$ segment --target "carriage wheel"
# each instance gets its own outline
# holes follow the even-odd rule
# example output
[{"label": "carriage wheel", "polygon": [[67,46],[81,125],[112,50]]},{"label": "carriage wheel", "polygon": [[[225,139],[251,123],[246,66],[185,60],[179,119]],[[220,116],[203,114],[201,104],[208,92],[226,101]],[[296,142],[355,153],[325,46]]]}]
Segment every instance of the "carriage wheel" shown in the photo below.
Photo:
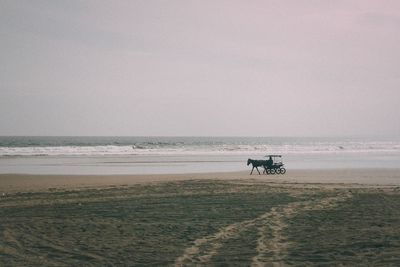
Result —
[{"label": "carriage wheel", "polygon": [[276,170],[276,174],[281,174],[281,169],[279,168],[277,169]]},{"label": "carriage wheel", "polygon": [[274,169],[270,169],[270,173],[273,174],[277,173],[276,172],[276,170]]},{"label": "carriage wheel", "polygon": [[280,172],[281,174],[285,174],[286,173],[286,169],[284,168],[280,168]]},{"label": "carriage wheel", "polygon": [[271,169],[266,169],[267,176],[269,174],[271,174]]}]

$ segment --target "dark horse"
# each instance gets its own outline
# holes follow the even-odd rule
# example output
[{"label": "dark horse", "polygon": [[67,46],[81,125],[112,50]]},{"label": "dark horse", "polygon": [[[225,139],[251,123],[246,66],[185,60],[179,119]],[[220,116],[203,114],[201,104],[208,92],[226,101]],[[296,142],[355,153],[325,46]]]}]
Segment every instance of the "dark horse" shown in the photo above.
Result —
[{"label": "dark horse", "polygon": [[259,172],[258,167],[262,166],[263,167],[265,168],[266,164],[267,166],[267,161],[265,160],[258,160],[248,159],[247,164],[247,166],[251,164],[252,164],[252,169],[250,175],[251,175],[255,167],[258,172],[260,176],[261,175],[260,170]]}]

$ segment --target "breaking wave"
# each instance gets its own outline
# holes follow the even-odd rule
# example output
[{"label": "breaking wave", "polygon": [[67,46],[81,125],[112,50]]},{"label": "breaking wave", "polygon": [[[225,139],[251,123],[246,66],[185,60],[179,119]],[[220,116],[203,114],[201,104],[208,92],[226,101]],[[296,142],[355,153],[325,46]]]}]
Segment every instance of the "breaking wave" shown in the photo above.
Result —
[{"label": "breaking wave", "polygon": [[348,153],[394,152],[400,154],[400,142],[390,141],[375,141],[359,142],[350,141],[320,142],[322,141],[314,142],[310,141],[304,142],[285,141],[287,142],[271,142],[267,143],[247,142],[236,143],[228,142],[144,142],[140,142],[129,144],[109,144],[101,145],[97,144],[61,145],[52,145],[34,144],[24,145],[0,146],[0,157],[25,156],[99,156],[154,155],[194,155],[199,154],[234,155],[245,155],[282,154],[307,154]]}]

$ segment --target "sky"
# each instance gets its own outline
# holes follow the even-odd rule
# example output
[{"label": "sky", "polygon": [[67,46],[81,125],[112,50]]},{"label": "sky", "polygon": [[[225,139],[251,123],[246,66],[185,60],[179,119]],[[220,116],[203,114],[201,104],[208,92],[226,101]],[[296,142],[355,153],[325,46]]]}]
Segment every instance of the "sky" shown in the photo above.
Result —
[{"label": "sky", "polygon": [[124,135],[137,136],[324,136],[373,135],[400,136],[400,1],[305,0],[249,1],[206,1],[176,0],[162,1],[142,0],[122,1],[0,0],[0,135]]}]

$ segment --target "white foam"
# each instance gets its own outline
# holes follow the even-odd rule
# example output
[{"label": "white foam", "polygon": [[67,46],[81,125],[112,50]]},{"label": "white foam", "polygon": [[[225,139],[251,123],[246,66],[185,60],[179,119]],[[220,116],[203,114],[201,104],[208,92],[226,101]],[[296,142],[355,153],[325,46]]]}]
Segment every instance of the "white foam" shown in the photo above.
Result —
[{"label": "white foam", "polygon": [[147,146],[117,146],[113,145],[97,146],[52,146],[0,147],[0,157],[17,156],[89,156],[136,155],[197,155],[207,154],[224,155],[259,155],[271,153],[286,154],[310,154],[355,153],[370,153],[379,152],[400,153],[400,143],[396,142],[308,142],[310,143],[272,144],[253,145],[247,144],[239,144],[197,145],[181,145]]}]

